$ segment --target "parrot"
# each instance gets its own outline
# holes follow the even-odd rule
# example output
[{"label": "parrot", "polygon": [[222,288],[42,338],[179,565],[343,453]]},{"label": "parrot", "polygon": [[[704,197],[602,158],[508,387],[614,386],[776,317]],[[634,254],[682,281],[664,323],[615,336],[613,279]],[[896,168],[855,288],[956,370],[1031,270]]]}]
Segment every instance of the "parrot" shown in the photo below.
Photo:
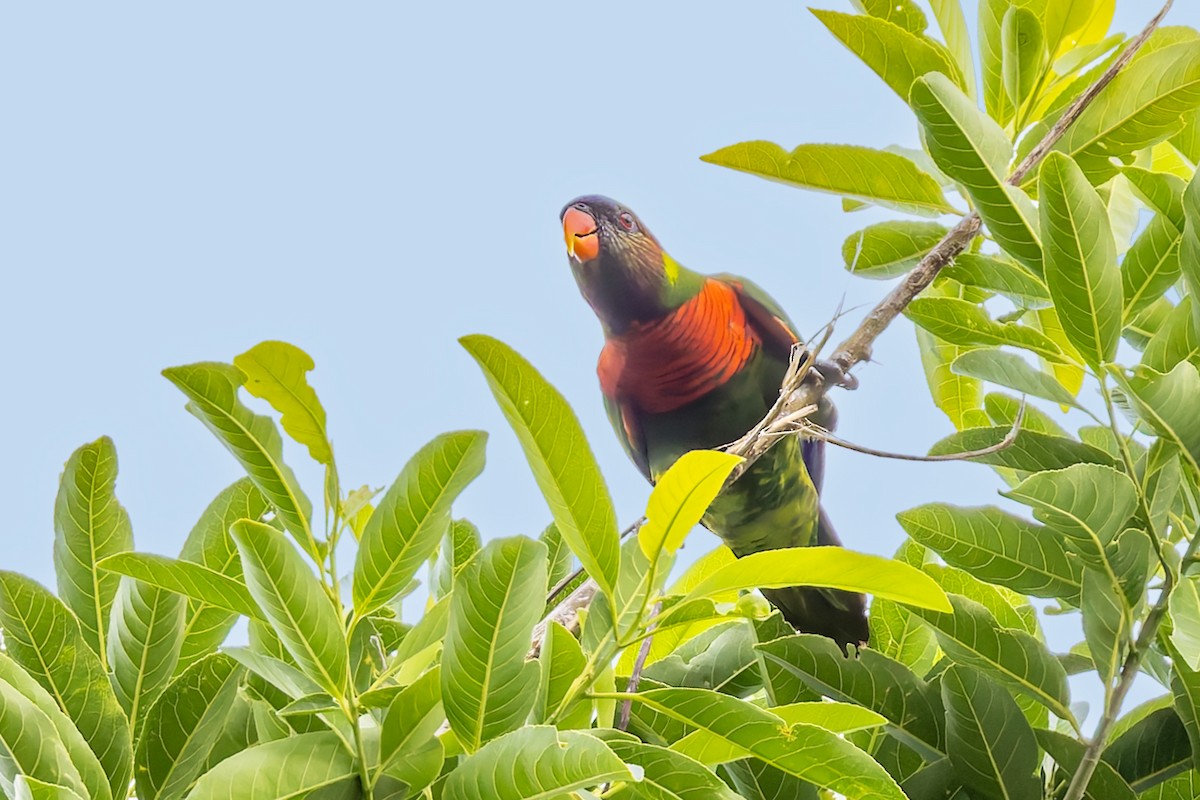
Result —
[{"label": "parrot", "polygon": [[[599,320],[605,341],[596,368],[607,416],[627,455],[652,485],[682,454],[695,449],[716,449],[736,441],[762,419],[777,399],[793,348],[801,343],[796,328],[778,303],[748,279],[726,274],[705,275],[688,269],[671,257],[633,211],[608,197],[588,194],[567,202],[560,213],[569,264],[581,294]],[[825,441],[789,435],[770,449],[712,502],[701,523],[721,538],[737,557],[782,548],[841,544],[819,500],[825,469]],[[865,644],[870,636],[864,596],[844,590],[798,586],[760,591],[796,631],[831,637],[842,649]],[[814,421],[832,430],[837,414],[830,400],[823,400]]]}]

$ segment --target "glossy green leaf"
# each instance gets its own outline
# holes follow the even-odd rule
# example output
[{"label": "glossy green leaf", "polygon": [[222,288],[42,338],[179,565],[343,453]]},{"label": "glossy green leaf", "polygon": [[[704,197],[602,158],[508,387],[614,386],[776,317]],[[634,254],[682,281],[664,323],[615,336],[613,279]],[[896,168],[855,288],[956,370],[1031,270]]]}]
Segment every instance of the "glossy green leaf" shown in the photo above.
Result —
[{"label": "glossy green leaf", "polygon": [[102,560],[99,566],[149,585],[173,592],[203,604],[252,618],[266,619],[251,596],[243,581],[227,576],[198,564],[146,553],[121,553]]},{"label": "glossy green leaf", "polygon": [[1161,297],[1179,279],[1182,269],[1180,250],[1182,235],[1163,215],[1156,215],[1136,239],[1122,261],[1121,271],[1124,313],[1127,319],[1132,318]]},{"label": "glossy green leaf", "polygon": [[925,674],[936,660],[938,648],[935,637],[923,623],[902,605],[885,599],[872,601],[870,617],[870,646],[888,657],[904,665],[918,674]]},{"label": "glossy green leaf", "polygon": [[1046,280],[1059,319],[1068,338],[1089,365],[1096,369],[1114,358],[1121,331],[1122,289],[1112,234],[1103,203],[1075,162],[1060,153],[1052,153],[1043,161],[1040,172],[1040,216],[1045,255]]},{"label": "glossy green leaf", "polygon": [[310,526],[311,504],[301,489],[292,471],[283,461],[282,440],[273,420],[266,416],[254,414],[239,400],[238,391],[245,381],[244,373],[231,365],[209,362],[165,369],[162,374],[188,397],[187,410],[199,419],[218,439],[241,465],[255,485],[273,506],[286,528],[310,555],[320,558]]},{"label": "glossy green leaf", "polygon": [[[434,668],[403,689],[388,707],[380,735],[380,763],[385,772],[407,784],[410,791],[418,791],[434,779],[442,765],[442,748],[434,738],[444,718],[442,707],[440,671]],[[424,763],[433,763],[432,776],[425,772]]]},{"label": "glossy green leaf", "polygon": [[1029,3],[1018,3],[1013,0],[981,0],[978,5],[977,24],[983,100],[987,114],[1001,125],[1007,124],[1012,118],[1015,110],[1004,86],[1004,51],[1002,31],[1004,15],[1012,5],[1029,5]]},{"label": "glossy green leaf", "polygon": [[709,628],[680,646],[674,652],[645,667],[644,675],[670,686],[703,688],[744,698],[761,688],[762,682],[757,656],[753,648],[756,641],[752,627],[743,620]]},{"label": "glossy green leaf", "polygon": [[149,709],[136,752],[135,775],[139,800],[175,800],[182,797],[201,774],[234,704],[243,670],[228,654],[211,654],[194,663],[175,679]]},{"label": "glossy green leaf", "polygon": [[994,616],[1002,627],[1022,630],[1036,637],[1041,638],[1036,612],[1025,596],[1005,587],[980,580],[965,570],[930,562],[921,565],[921,569],[935,579],[942,588],[949,593],[961,595],[982,605]]},{"label": "glossy green leaf", "polygon": [[1102,560],[1104,551],[1121,532],[1138,505],[1137,487],[1129,477],[1113,468],[1095,464],[1075,464],[1061,470],[1041,472],[1031,476],[1005,495],[1033,508],[1035,517],[1058,533],[1066,536],[1095,562]]},{"label": "glossy green leaf", "polygon": [[117,697],[133,724],[136,739],[145,712],[165,687],[174,673],[182,637],[186,603],[183,596],[125,576],[121,582],[113,607],[110,634],[108,640],[108,660],[112,673],[112,681]]},{"label": "glossy green leaf", "polygon": [[[72,766],[77,770],[81,784],[85,787],[87,797],[97,800],[111,800],[112,794],[104,769],[74,723],[59,706],[54,697],[26,671],[5,654],[0,653],[0,684],[6,684],[31,703],[43,714],[51,725]],[[35,722],[40,726],[40,718]]]},{"label": "glossy green leaf", "polygon": [[[1183,195],[1183,207],[1185,222],[1180,249],[1181,264],[1186,287],[1193,297],[1200,293],[1200,176],[1199,169],[1187,186]],[[1200,305],[1192,307],[1200,325]],[[1200,127],[1200,115],[1194,122]]]},{"label": "glossy green leaf", "polygon": [[917,80],[912,89],[911,102],[923,129],[928,150],[941,170],[965,187],[992,236],[1008,253],[1039,274],[1042,270],[1041,242],[1038,232],[1038,215],[1031,201],[1021,190],[1006,183],[1012,149],[1007,137],[994,120],[989,118],[948,78],[935,74]]},{"label": "glossy green leaf", "polygon": [[1040,278],[1021,265],[996,256],[965,253],[958,256],[952,264],[942,270],[941,275],[969,286],[981,288],[1001,294],[1022,308],[1040,308],[1050,304],[1049,290]]},{"label": "glossy green leaf", "polygon": [[947,741],[950,758],[957,774],[968,788],[983,797],[1037,800],[1042,797],[1040,781],[1035,773],[1038,767],[1038,747],[1032,730],[1015,701],[983,672],[957,664],[949,667],[941,676],[942,697],[947,713]]},{"label": "glossy green leaf", "polygon": [[113,796],[125,797],[131,778],[133,750],[129,724],[98,658],[88,645],[76,619],[49,591],[30,579],[15,573],[0,571],[0,628],[4,630],[5,652],[46,689],[76,726],[103,767]]},{"label": "glossy green leaf", "polygon": [[308,384],[307,373],[315,367],[312,358],[301,349],[288,343],[277,341],[264,341],[234,358],[232,363],[246,375],[244,387],[251,395],[268,401],[281,415],[282,426],[292,439],[305,446],[314,460],[327,465],[333,461],[333,455],[327,432],[325,411],[312,387]]},{"label": "glossy green leaf", "polygon": [[630,780],[632,776],[628,768],[603,742],[582,732],[559,731],[547,726],[528,726],[493,741],[461,762],[446,781],[443,796],[446,800],[524,800],[528,798],[567,798],[579,790],[618,780]]},{"label": "glossy green leaf", "polygon": [[800,145],[790,152],[775,144],[763,141],[750,141],[726,147],[702,157],[703,161],[798,187],[837,195],[903,212],[931,216],[954,212],[936,181],[905,157],[889,152],[851,145],[811,144]]},{"label": "glossy green leaf", "polygon": [[1085,638],[1092,661],[1101,679],[1106,686],[1111,685],[1123,664],[1126,651],[1131,639],[1132,620],[1130,611],[1120,591],[1120,585],[1099,570],[1089,569],[1084,571],[1081,601],[1082,620]]},{"label": "glossy green leaf", "polygon": [[86,793],[80,774],[71,761],[67,751],[50,720],[33,701],[25,697],[11,684],[0,680],[0,791],[11,797],[15,795],[14,783],[19,776],[24,775],[51,785],[62,785],[78,794]]},{"label": "glossy green leaf", "polygon": [[1190,574],[1182,577],[1169,596],[1169,612],[1173,624],[1171,639],[1175,647],[1187,662],[1192,671],[1200,671],[1200,574]]},{"label": "glossy green leaf", "polygon": [[348,665],[347,645],[342,624],[328,596],[302,557],[273,527],[242,519],[234,524],[231,531],[242,561],[247,587],[289,653],[304,672],[335,697],[342,697],[347,687]]},{"label": "glossy green leaf", "polygon": [[354,759],[334,734],[329,732],[317,732],[293,736],[288,738],[257,745],[225,760],[202,776],[188,795],[188,800],[270,800],[316,796],[319,791],[321,800],[352,800],[361,796]]},{"label": "glossy green leaf", "polygon": [[542,377],[527,361],[506,345],[489,337],[475,334],[459,341],[479,364],[506,418],[515,431],[559,531],[586,571],[611,596],[621,561],[615,513],[609,493],[578,420],[561,394]]},{"label": "glossy green leaf", "polygon": [[653,561],[660,553],[673,554],[682,546],[685,538],[699,522],[709,505],[721,490],[730,473],[744,459],[724,452],[709,450],[699,450],[686,453],[658,478],[647,504],[646,521],[637,532],[638,542],[644,554]]},{"label": "glossy green leaf", "polygon": [[975,61],[971,40],[960,0],[930,0],[930,5],[938,22],[946,46],[953,57],[960,73],[964,78],[964,86],[969,97],[974,98],[976,94]]},{"label": "glossy green leaf", "polygon": [[941,708],[933,702],[925,682],[904,666],[872,649],[860,649],[857,658],[848,658],[834,642],[826,637],[810,634],[800,634],[781,638],[758,645],[767,663],[798,679],[821,695],[843,702],[858,704],[884,717],[889,723],[888,732],[930,759],[945,757],[941,745]]},{"label": "glossy green leaf", "polygon": [[946,609],[946,596],[928,576],[903,563],[838,547],[815,546],[811,547],[787,548],[753,553],[719,569],[692,589],[688,598],[706,597],[729,591],[757,588],[783,588],[800,585],[815,586],[867,593],[916,606],[938,609]]},{"label": "glossy green leaf", "polygon": [[780,717],[743,700],[699,689],[665,688],[621,696],[706,732],[781,770],[853,800],[864,798],[875,800],[905,797],[890,776],[865,753],[836,735],[817,726],[799,723],[790,726]]},{"label": "glossy green leaf", "polygon": [[56,784],[52,784],[22,775],[18,775],[13,783],[14,800],[84,800],[81,796],[68,787]]},{"label": "glossy green leaf", "polygon": [[483,744],[520,726],[533,706],[539,681],[538,662],[526,662],[531,633],[543,610],[546,562],[545,545],[522,537],[492,540],[456,578],[442,662],[442,696],[447,718],[459,742],[469,753],[478,750]]},{"label": "glossy green leaf", "polygon": [[[571,685],[583,672],[587,659],[577,639],[558,622],[551,620],[547,623],[539,659],[541,663],[540,685],[532,713],[534,722],[547,723],[563,702]],[[559,729],[591,727],[591,704],[586,702],[580,702],[558,719]]]},{"label": "glossy green leaf", "polygon": [[377,506],[363,530],[354,568],[353,595],[356,619],[383,606],[408,585],[424,562],[432,556],[451,522],[451,503],[484,468],[486,434],[475,430],[440,435],[424,446],[409,460]]},{"label": "glossy green leaf", "polygon": [[[1051,730],[1035,730],[1038,743],[1058,765],[1061,771],[1057,777],[1059,781],[1068,782],[1077,771],[1085,750],[1085,744],[1079,740]],[[1135,794],[1122,778],[1109,764],[1102,760],[1098,764],[1086,788],[1084,796],[1085,800],[1134,800]]]},{"label": "glossy green leaf", "polygon": [[1007,97],[1017,109],[1022,108],[1032,93],[1045,68],[1047,56],[1041,21],[1037,15],[1028,9],[1013,5],[1004,13],[1001,26],[1001,46],[1003,51],[1002,68],[1002,80]]},{"label": "glossy green leaf", "polygon": [[[220,492],[207,507],[189,533],[180,552],[181,560],[193,563],[236,582],[245,590],[240,559],[229,533],[230,526],[239,519],[261,520],[271,505],[248,478],[242,478]],[[213,605],[203,601],[189,599],[182,644],[176,670],[177,674],[216,649],[225,639],[237,619],[237,614],[225,608],[225,603]]]},{"label": "glossy green leaf", "polygon": [[943,649],[954,662],[981,669],[1006,686],[1039,702],[1061,719],[1070,720],[1074,718],[1069,708],[1067,677],[1062,666],[1036,638],[1022,631],[1001,628],[988,610],[978,603],[958,595],[950,595],[954,613],[947,614],[921,609],[915,611],[933,626]]},{"label": "glossy green leaf", "polygon": [[[435,563],[431,568],[431,590],[435,597],[443,597],[449,594],[452,588],[454,576],[474,558],[483,545],[478,528],[466,519],[452,521],[439,544]],[[557,540],[561,545],[561,537]],[[561,550],[566,551],[565,545]]]},{"label": "glossy green leaf", "polygon": [[810,9],[822,24],[886,83],[903,101],[907,102],[913,82],[927,73],[940,73],[961,81],[957,67],[950,55],[928,38],[876,17],[842,13],[834,11]]},{"label": "glossy green leaf", "polygon": [[597,731],[607,746],[625,763],[637,767],[641,773],[639,781],[627,783],[608,796],[615,800],[636,800],[643,797],[652,800],[742,800],[728,786],[702,764],[675,751],[638,741],[633,737],[626,738]]},{"label": "glossy green leaf", "polygon": [[1035,368],[1018,355],[992,349],[967,352],[960,356],[951,367],[955,372],[1010,388],[1024,394],[1051,400],[1062,405],[1077,405],[1073,395],[1052,376]]},{"label": "glossy green leaf", "polygon": [[904,273],[914,267],[946,235],[948,228],[937,223],[900,220],[892,220],[871,225],[847,237],[842,246],[842,256],[846,270],[858,276],[874,279],[888,279]]},{"label": "glossy green leaf", "polygon": [[1189,362],[1180,362],[1169,373],[1163,374],[1143,369],[1128,377],[1118,372],[1113,373],[1132,400],[1138,415],[1159,435],[1169,439],[1182,447],[1185,457],[1195,469],[1200,461],[1200,415],[1196,414],[1194,398],[1200,397],[1200,371]]},{"label": "glossy green leaf", "polygon": [[913,539],[937,553],[948,563],[986,581],[1004,586],[1022,594],[1051,598],[1078,599],[1083,570],[1078,560],[1069,553],[1059,536],[1044,527],[1011,515],[996,507],[962,508],[934,502],[897,514],[900,524]]},{"label": "glossy green leaf", "polygon": [[58,591],[64,603],[77,617],[89,647],[107,664],[106,640],[110,612],[121,577],[97,569],[96,563],[105,556],[133,549],[133,534],[128,514],[116,498],[117,454],[111,438],[103,437],[76,450],[67,461],[60,479],[54,514],[54,559]]},{"label": "glossy green leaf", "polygon": [[[954,360],[971,348],[951,344],[940,339],[918,326],[915,330],[922,364],[934,403],[944,412],[957,429],[961,429],[986,424],[986,419],[980,409],[982,390],[980,382],[976,379],[952,373],[951,365]],[[943,280],[926,289],[925,296],[942,296],[961,297],[965,289]]]},{"label": "glossy green leaf", "polygon": [[1191,769],[1193,765],[1192,754],[1184,724],[1173,708],[1167,706],[1151,712],[1122,732],[1114,729],[1111,741],[1102,754],[1103,760],[1112,766],[1135,792],[1141,793]]},{"label": "glossy green leaf", "polygon": [[1117,172],[1111,158],[1127,156],[1137,150],[1165,139],[1183,128],[1184,114],[1200,106],[1200,42],[1184,42],[1159,49],[1139,57],[1118,75],[1088,106],[1056,145],[1056,149],[1073,156],[1085,172],[1099,180]]},{"label": "glossy green leaf", "polygon": [[[998,426],[1006,426],[1011,429],[1021,411],[1023,402],[1014,397],[993,391],[984,397],[984,407],[992,423]],[[1071,438],[1067,432],[1045,412],[1032,405],[1024,404],[1024,414],[1021,425],[1021,429],[1063,438]]]},{"label": "glossy green leaf", "polygon": [[914,34],[922,34],[928,26],[928,21],[923,11],[914,0],[851,0],[852,4],[859,10],[873,17],[888,21]]},{"label": "glossy green leaf", "polygon": [[[1115,460],[1105,452],[1085,443],[1071,439],[1043,434],[1022,429],[1009,447],[970,458],[974,462],[1031,472],[1062,469],[1079,462],[1111,465]],[[944,455],[974,452],[999,446],[1011,432],[1010,428],[993,427],[972,429],[953,434],[934,444],[930,449],[930,455]]]},{"label": "glossy green leaf", "polygon": [[1195,364],[1200,362],[1200,331],[1192,305],[1192,297],[1186,295],[1169,315],[1147,344],[1141,362],[1141,366],[1159,373],[1167,373],[1182,361],[1189,361]]},{"label": "glossy green leaf", "polygon": [[905,315],[915,323],[951,344],[991,347],[1009,345],[1028,350],[1051,360],[1059,361],[1064,359],[1061,348],[1037,329],[1014,323],[1002,323],[991,319],[984,308],[968,301],[949,297],[917,297],[905,310]]},{"label": "glossy green leaf", "polygon": [[1146,205],[1179,233],[1183,231],[1186,221],[1183,200],[1183,195],[1187,185],[1184,179],[1172,174],[1154,171],[1136,166],[1122,168],[1122,174],[1130,183],[1134,191]]}]

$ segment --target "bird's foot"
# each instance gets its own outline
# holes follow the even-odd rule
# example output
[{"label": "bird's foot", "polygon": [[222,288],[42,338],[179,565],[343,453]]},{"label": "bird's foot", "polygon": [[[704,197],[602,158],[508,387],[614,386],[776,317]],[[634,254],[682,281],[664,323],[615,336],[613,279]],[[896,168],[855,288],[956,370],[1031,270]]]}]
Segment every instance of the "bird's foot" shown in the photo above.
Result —
[{"label": "bird's foot", "polygon": [[816,360],[811,369],[818,374],[823,382],[829,385],[836,386],[852,391],[858,387],[858,379],[844,370],[840,364],[834,361],[828,361]]}]

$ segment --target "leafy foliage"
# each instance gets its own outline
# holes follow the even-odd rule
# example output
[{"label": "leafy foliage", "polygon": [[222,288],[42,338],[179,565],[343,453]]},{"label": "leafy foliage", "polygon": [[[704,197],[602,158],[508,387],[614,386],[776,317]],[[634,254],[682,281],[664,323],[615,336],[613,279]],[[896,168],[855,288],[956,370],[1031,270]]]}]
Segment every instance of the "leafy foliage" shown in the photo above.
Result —
[{"label": "leafy foliage", "polygon": [[[922,150],[746,141],[703,156],[706,162],[928,220],[879,221],[846,238],[841,254],[846,270],[873,280],[899,277],[937,248],[959,207],[978,214],[983,230],[910,307],[933,400],[955,427],[931,452],[961,455],[998,472],[1005,508],[930,503],[896,514],[909,538],[893,560],[817,546],[735,557],[719,547],[669,583],[673,558],[740,462],[724,452],[689,452],[658,480],[635,538],[622,544],[609,491],[568,401],[511,347],[483,335],[462,339],[521,445],[552,522],[540,537],[491,538],[452,513],[457,500],[483,472],[487,435],[474,430],[443,434],[416,451],[387,491],[342,488],[327,414],[308,377],[314,361],[295,345],[266,341],[231,359],[163,371],[247,476],[216,495],[174,558],[136,552],[129,518],[116,497],[116,446],[107,438],[82,446],[65,464],[55,509],[53,544],[58,596],[23,576],[0,571],[0,795],[10,798],[421,798],[883,798],[1194,797],[1200,742],[1200,588],[1195,530],[1200,514],[1200,198],[1200,37],[1188,29],[1161,29],[1073,123],[1038,168],[1013,181],[1014,167],[1129,41],[1108,34],[1112,0],[983,0],[979,5],[979,75],[959,0],[931,0],[932,19],[912,0],[854,0],[855,13],[816,11],[817,20],[913,110]],[[793,632],[752,590],[797,584],[871,593],[872,643],[845,653],[831,639]],[[587,579],[587,613],[546,620],[548,594],[579,563]],[[1031,596],[1079,619],[1080,642],[1046,641]],[[292,448],[322,469],[323,522],[284,457]],[[1092,682],[1105,701],[1086,739],[1067,675]],[[1127,684],[1140,672],[1162,685],[1162,697],[1121,716]],[[403,600],[427,574],[430,602],[416,619]],[[249,620],[250,645],[222,647],[239,617]],[[335,559],[353,541],[359,546],[348,581]]]}]

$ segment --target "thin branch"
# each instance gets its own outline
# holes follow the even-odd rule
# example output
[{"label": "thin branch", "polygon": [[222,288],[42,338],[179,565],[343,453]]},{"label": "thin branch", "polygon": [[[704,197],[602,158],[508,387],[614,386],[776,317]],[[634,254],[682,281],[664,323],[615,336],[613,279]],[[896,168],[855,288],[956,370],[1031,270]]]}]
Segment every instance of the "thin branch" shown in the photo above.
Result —
[{"label": "thin branch", "polygon": [[826,431],[810,425],[804,431],[805,435],[856,452],[877,457],[914,462],[939,462],[964,461],[996,453],[1012,446],[1018,438],[1025,413],[1025,400],[1023,400],[1011,429],[1000,442],[984,448],[968,451],[938,455],[928,455],[922,456],[890,452],[855,444],[837,437]]},{"label": "thin branch", "polygon": [[[808,407],[816,407],[831,385],[853,386],[857,380],[848,374],[854,366],[870,360],[873,343],[905,308],[974,240],[981,227],[981,219],[975,211],[961,219],[907,275],[904,280],[870,311],[848,338],[838,345],[831,358],[815,370],[814,350],[798,347],[793,352],[778,401],[761,421],[743,437],[725,449],[746,459],[731,475],[731,482],[780,439],[782,432],[771,428],[780,418],[788,418],[790,424],[810,413]],[[1015,169],[1007,182],[1014,185],[1035,169],[1058,140],[1103,89],[1133,57],[1161,22],[1174,0],[1168,0],[1162,9],[1104,73],[1069,106],[1050,131]],[[589,578],[547,616],[573,631],[578,630],[578,611],[587,607],[598,588],[596,584]],[[534,631],[532,654],[539,652],[546,625],[544,620]],[[829,339],[832,329],[831,325],[826,329],[822,344]],[[1066,800],[1080,800],[1078,795]]]},{"label": "thin branch", "polygon": [[[627,684],[626,692],[631,694],[637,692],[642,672],[649,655],[654,635],[650,633],[642,642]],[[617,725],[617,729],[623,731],[627,730],[631,714],[632,700],[628,699],[622,703],[621,711]],[[652,607],[651,618],[655,617],[661,609],[662,604],[660,600]]]}]

